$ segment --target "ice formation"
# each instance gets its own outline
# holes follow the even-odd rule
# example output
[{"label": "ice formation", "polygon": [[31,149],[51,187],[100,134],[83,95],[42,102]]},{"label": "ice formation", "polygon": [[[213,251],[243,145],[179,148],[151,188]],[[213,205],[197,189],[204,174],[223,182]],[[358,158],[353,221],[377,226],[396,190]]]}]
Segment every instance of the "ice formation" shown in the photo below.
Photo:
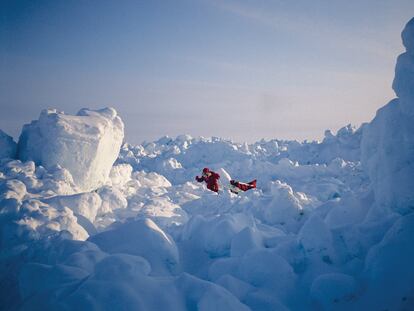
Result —
[{"label": "ice formation", "polygon": [[16,155],[17,145],[13,140],[14,139],[1,130],[0,131],[0,159],[7,158],[15,158]]},{"label": "ice formation", "polygon": [[407,50],[398,57],[393,85],[393,89],[398,97],[379,110],[375,118],[364,130],[362,142],[362,162],[369,174],[378,204],[398,210],[414,209],[414,116],[414,18],[406,26],[402,34],[403,42]]},{"label": "ice formation", "polygon": [[76,185],[83,191],[91,191],[102,185],[108,177],[110,170],[118,155],[124,136],[124,124],[114,109],[110,108],[95,111],[86,109],[80,110],[75,117],[52,109],[42,111],[38,120],[24,126],[18,145],[18,155],[20,160],[25,161],[32,160],[37,164],[49,169],[55,166],[63,167],[70,172]]},{"label": "ice formation", "polygon": [[[403,31],[403,42],[408,51],[398,58],[394,88],[398,97],[379,111],[374,120],[358,129],[346,126],[335,135],[327,131],[323,142],[303,142],[276,140],[240,144],[218,138],[167,137],[137,146],[124,144],[118,153],[123,134],[121,121],[113,109],[95,111],[83,110],[75,117],[51,111],[44,111],[39,120],[25,126],[19,144],[19,160],[8,155],[0,161],[0,309],[9,310],[292,310],[412,310],[414,305],[414,223],[413,205],[414,187],[413,95],[414,18]],[[225,190],[218,194],[208,191],[193,179],[205,165],[225,176],[247,181],[257,177],[258,188],[238,195]],[[7,137],[0,142],[13,146]]]}]

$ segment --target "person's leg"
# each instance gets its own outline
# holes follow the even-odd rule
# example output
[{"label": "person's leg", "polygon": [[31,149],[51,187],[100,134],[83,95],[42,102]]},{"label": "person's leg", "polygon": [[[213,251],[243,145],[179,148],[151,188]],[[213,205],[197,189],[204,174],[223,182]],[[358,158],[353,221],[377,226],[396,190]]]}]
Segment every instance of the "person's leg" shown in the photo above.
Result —
[{"label": "person's leg", "polygon": [[251,187],[252,188],[256,188],[257,179],[256,181],[256,179],[248,183]]},{"label": "person's leg", "polygon": [[256,188],[256,180],[254,180],[248,183],[236,182],[236,186],[240,189],[244,191],[246,191],[250,189]]}]

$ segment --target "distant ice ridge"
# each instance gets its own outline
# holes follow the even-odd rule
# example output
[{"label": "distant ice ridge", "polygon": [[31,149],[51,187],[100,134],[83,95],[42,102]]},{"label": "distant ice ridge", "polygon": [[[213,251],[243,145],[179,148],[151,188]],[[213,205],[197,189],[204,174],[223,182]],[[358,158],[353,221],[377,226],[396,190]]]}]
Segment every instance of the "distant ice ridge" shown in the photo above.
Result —
[{"label": "distant ice ridge", "polygon": [[52,109],[42,111],[39,120],[34,121],[30,124],[25,125],[19,140],[18,151],[18,157],[23,161],[33,160],[37,164],[49,169],[57,165],[67,170],[72,176],[74,182],[81,191],[90,191],[102,186],[108,177],[110,170],[118,155],[124,136],[124,124],[113,108],[107,108],[99,110],[82,109],[74,116],[65,114]]},{"label": "distant ice ridge", "polygon": [[[154,171],[166,177],[174,184],[192,180],[199,172],[200,168],[207,166],[217,170],[223,167],[234,177],[243,180],[249,180],[253,178],[255,172],[261,176],[260,180],[263,185],[277,178],[277,171],[284,171],[287,166],[297,166],[296,171],[306,171],[308,176],[312,176],[312,170],[323,170],[328,167],[332,168],[338,165],[351,165],[358,166],[360,159],[360,143],[362,135],[362,128],[357,130],[350,125],[340,129],[335,136],[331,131],[326,131],[324,140],[320,142],[303,142],[279,140],[261,141],[251,144],[234,142],[217,138],[194,138],[188,135],[184,135],[173,138],[166,136],[154,142],[150,142],[137,146],[126,144],[122,147],[118,163],[128,163],[138,170],[142,169]],[[291,173],[292,177],[302,175],[299,173]],[[303,166],[313,164],[314,168]]]}]

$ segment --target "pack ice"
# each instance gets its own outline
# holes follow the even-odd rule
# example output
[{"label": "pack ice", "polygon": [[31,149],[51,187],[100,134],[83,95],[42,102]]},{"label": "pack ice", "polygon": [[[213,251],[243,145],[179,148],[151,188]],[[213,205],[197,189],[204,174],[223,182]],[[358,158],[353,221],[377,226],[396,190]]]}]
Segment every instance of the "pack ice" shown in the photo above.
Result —
[{"label": "pack ice", "polygon": [[31,160],[47,169],[57,166],[67,169],[72,176],[74,182],[81,191],[91,191],[102,185],[108,177],[110,170],[118,155],[124,136],[124,126],[122,121],[115,110],[110,108],[95,111],[86,109],[80,110],[75,116],[64,114],[53,109],[43,110],[38,120],[24,126],[19,140],[18,151],[19,160],[26,161]]},{"label": "pack ice", "polygon": [[[378,111],[374,119],[357,129],[347,125],[334,134],[327,130],[322,142],[300,142],[274,139],[251,144],[234,142],[218,138],[168,137],[134,146],[122,142],[124,125],[114,109],[81,110],[76,117],[46,109],[39,119],[24,127],[16,152],[16,145],[8,135],[0,133],[0,147],[5,145],[0,160],[0,310],[322,310],[414,310],[414,304],[414,96],[414,18],[405,27],[402,36],[406,51],[398,58],[393,86],[398,97]],[[222,190],[218,195],[193,179],[205,166],[222,174]],[[258,188],[237,194],[225,190],[226,180],[231,177],[243,181],[258,178]]]}]

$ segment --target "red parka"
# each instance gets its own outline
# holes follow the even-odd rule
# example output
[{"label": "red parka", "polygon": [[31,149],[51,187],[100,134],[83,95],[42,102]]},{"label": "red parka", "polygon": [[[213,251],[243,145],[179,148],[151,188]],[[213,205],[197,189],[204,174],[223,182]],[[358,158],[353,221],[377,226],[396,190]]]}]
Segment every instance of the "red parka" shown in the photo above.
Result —
[{"label": "red parka", "polygon": [[219,181],[220,176],[219,174],[212,171],[208,171],[212,174],[209,176],[201,176],[203,177],[196,176],[196,180],[199,182],[201,182],[205,181],[209,190],[216,192],[218,192],[219,188],[218,179]]},{"label": "red parka", "polygon": [[243,191],[247,191],[247,190],[256,188],[257,179],[256,181],[256,179],[248,183],[243,183],[238,181],[232,180],[230,180],[230,184],[238,188]]}]

